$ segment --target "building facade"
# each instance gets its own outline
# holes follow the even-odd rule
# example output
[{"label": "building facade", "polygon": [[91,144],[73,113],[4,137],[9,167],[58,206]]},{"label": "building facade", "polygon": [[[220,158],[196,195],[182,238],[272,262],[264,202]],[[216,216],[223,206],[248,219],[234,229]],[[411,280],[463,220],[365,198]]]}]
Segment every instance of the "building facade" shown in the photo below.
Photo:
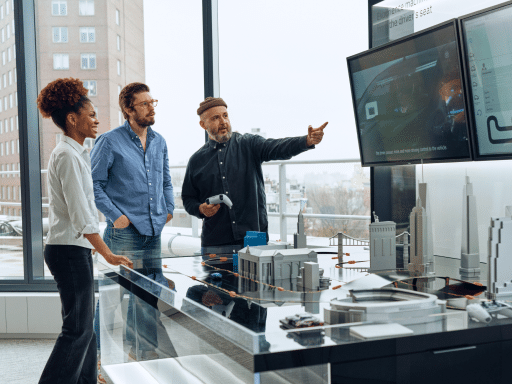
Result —
[{"label": "building facade", "polygon": [[[89,96],[97,111],[100,134],[121,125],[124,121],[118,102],[118,95],[125,85],[133,81],[145,82],[143,0],[35,0],[38,61],[38,81],[40,90],[54,79],[71,77],[81,79],[89,90]],[[14,0],[0,1],[0,49],[2,57],[0,79],[0,98],[2,106],[0,110],[0,171],[16,171],[12,174],[2,174],[0,191],[2,203],[0,213],[10,216],[21,216],[21,197],[19,171],[19,151],[16,83],[17,79],[16,70],[14,36],[15,29],[13,8]],[[51,120],[40,118],[40,153],[42,170],[46,169],[52,151],[62,136],[62,132]],[[42,180],[43,204],[48,203],[46,177],[43,171]],[[94,143],[93,139],[87,139],[84,145],[90,151]],[[43,207],[43,217],[47,217],[47,209]]]}]

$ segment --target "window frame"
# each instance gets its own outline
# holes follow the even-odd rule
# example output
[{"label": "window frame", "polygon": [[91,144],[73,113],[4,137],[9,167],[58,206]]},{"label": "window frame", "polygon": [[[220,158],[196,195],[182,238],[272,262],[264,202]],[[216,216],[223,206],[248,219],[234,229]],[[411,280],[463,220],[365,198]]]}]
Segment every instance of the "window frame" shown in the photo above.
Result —
[{"label": "window frame", "polygon": [[[53,56],[53,70],[59,70],[57,71],[64,70],[69,70],[69,54],[67,53],[54,53]],[[64,58],[67,57],[67,67],[57,67],[56,69],[56,57],[60,57]]]},{"label": "window frame", "polygon": [[[96,53],[81,53],[80,56],[80,69],[83,70],[96,70],[97,68],[97,60]],[[91,67],[90,62],[91,62],[91,58],[94,58],[94,67]],[[85,67],[83,66],[84,60],[85,57],[87,60],[87,67]]]},{"label": "window frame", "polygon": [[[69,31],[67,26],[55,26],[57,27],[52,27],[52,42],[58,44],[65,44],[69,42]],[[58,30],[58,35],[59,39],[57,42],[55,38],[56,36],[56,30]],[[66,39],[64,42],[63,39],[63,32],[65,29]]]},{"label": "window frame", "polygon": [[[79,0],[79,16],[94,16],[95,14],[95,4],[94,0]],[[88,13],[88,9],[91,4],[92,4],[92,13]],[[85,8],[85,13],[82,13],[82,5],[83,3],[85,5],[84,10]]]},{"label": "window frame", "polygon": [[[85,27],[79,27],[79,42],[85,44],[89,44],[94,43],[96,42],[96,38],[95,27],[93,26],[89,26]],[[84,30],[86,31],[85,34],[86,40],[82,42],[82,34],[84,34]],[[91,34],[91,29],[92,31],[92,40],[90,40]]]},{"label": "window frame", "polygon": [[[51,15],[53,16],[60,17],[67,16],[68,12],[67,0],[52,0],[51,5]],[[56,15],[54,12],[54,5],[57,5],[58,7],[58,11]],[[61,14],[61,10],[63,5],[64,7],[65,13],[63,14]]]},{"label": "window frame", "polygon": [[[88,97],[96,97],[97,95],[97,80],[83,80],[84,86],[89,91],[88,93]],[[92,90],[91,89],[92,83],[94,83],[94,93],[91,93]]]}]

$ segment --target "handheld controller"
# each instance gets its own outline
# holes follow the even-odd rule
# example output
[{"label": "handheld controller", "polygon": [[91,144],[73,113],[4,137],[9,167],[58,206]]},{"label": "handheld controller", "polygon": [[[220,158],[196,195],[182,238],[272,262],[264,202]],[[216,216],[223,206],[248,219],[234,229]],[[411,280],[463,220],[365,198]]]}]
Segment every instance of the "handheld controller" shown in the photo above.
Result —
[{"label": "handheld controller", "polygon": [[227,195],[221,194],[213,196],[212,196],[206,199],[206,203],[209,204],[219,204],[223,203],[227,205],[230,209],[232,208],[233,204]]}]

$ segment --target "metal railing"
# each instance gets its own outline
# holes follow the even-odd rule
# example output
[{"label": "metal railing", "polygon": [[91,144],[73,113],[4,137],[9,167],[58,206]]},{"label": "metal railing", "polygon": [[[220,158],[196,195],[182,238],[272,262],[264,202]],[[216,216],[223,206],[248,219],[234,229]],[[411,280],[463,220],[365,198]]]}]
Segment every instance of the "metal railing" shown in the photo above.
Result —
[{"label": "metal railing", "polygon": [[[263,166],[278,166],[279,174],[279,186],[286,186],[286,167],[290,165],[334,164],[355,163],[359,163],[361,159],[334,159],[332,160],[296,160],[274,161],[263,163]],[[287,218],[297,218],[297,213],[286,213],[286,188],[279,187],[279,212],[268,212],[268,217],[279,217],[280,237],[281,241],[286,241],[287,237]],[[317,219],[350,220],[366,220],[370,221],[371,217],[362,215],[349,215],[329,214],[307,213],[302,215],[306,218]],[[199,237],[199,219],[193,216],[191,217],[192,227],[192,237]],[[21,206],[21,203],[8,201],[4,202],[0,201],[0,205],[16,207]],[[19,171],[0,171],[0,175],[19,174]],[[169,169],[185,169],[187,165],[170,165]],[[188,214],[184,209],[176,208],[175,214]],[[41,170],[41,174],[46,174],[48,170]],[[48,204],[42,204],[42,207],[48,207]]]}]

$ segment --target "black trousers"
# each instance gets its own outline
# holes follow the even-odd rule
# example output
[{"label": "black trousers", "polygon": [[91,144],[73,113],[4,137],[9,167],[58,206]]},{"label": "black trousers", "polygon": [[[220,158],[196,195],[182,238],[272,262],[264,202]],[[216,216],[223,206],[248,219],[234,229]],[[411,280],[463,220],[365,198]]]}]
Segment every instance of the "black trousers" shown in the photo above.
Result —
[{"label": "black trousers", "polygon": [[96,336],[93,328],[94,308],[94,288],[93,265],[90,249],[69,245],[46,245],[44,252],[44,258],[57,283],[62,305],[63,327],[40,379],[39,384],[97,384],[97,357]]}]

